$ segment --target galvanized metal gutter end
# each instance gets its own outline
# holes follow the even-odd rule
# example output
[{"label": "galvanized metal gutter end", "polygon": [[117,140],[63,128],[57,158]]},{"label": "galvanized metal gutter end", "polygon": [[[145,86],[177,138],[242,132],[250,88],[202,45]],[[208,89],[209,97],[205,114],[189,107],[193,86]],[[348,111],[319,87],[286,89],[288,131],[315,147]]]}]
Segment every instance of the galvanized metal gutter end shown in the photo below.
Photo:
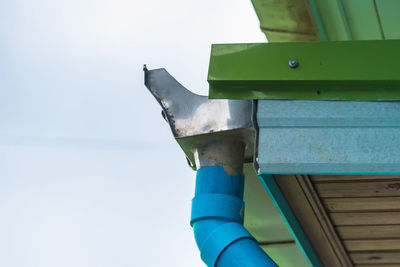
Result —
[{"label": "galvanized metal gutter end", "polygon": [[253,156],[254,146],[254,129],[252,120],[253,108],[253,101],[247,100],[233,100],[225,99],[211,100],[206,96],[197,95],[188,90],[172,77],[164,68],[151,70],[150,71],[145,64],[144,69],[145,75],[145,85],[156,99],[162,108],[162,113],[164,118],[169,124],[174,137],[182,148],[190,162],[192,166],[196,166],[194,155],[198,147],[217,143],[223,140],[239,140],[245,144],[245,159],[251,161]]}]

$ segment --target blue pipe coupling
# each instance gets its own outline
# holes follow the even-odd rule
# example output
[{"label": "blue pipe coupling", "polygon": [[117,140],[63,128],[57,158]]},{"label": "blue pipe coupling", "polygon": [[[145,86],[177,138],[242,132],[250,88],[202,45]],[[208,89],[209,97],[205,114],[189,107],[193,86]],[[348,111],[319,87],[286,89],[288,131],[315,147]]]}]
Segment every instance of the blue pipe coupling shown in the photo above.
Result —
[{"label": "blue pipe coupling", "polygon": [[272,260],[259,246],[256,240],[243,226],[244,202],[242,201],[244,188],[244,178],[242,174],[238,172],[230,176],[226,171],[223,166],[209,166],[200,168],[197,172],[195,195],[192,201],[191,225],[194,229],[196,242],[200,250],[202,260],[209,266],[225,267],[246,266],[262,267],[265,266],[277,266]]}]

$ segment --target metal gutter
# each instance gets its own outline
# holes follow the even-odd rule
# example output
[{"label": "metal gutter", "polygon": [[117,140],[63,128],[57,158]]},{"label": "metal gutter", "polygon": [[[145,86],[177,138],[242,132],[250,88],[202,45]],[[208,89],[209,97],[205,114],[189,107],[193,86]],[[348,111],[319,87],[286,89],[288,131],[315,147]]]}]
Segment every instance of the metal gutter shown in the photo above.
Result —
[{"label": "metal gutter", "polygon": [[259,101],[255,101],[256,108],[254,109],[253,118],[253,122],[257,133],[255,143],[255,154],[254,167],[263,186],[267,192],[269,196],[278,210],[282,218],[288,229],[306,260],[310,266],[318,267],[322,267],[323,265],[319,257],[305,233],[302,227],[293,212],[289,204],[275,181],[274,177],[270,174],[263,174],[260,168],[259,163],[259,127],[257,115],[258,113],[258,107]]},{"label": "metal gutter", "polygon": [[399,174],[400,166],[400,153],[398,149],[400,142],[400,102],[396,101],[381,102],[373,101],[341,101],[263,100],[258,102],[257,120],[259,128],[256,160],[259,168],[259,173],[270,174]]}]

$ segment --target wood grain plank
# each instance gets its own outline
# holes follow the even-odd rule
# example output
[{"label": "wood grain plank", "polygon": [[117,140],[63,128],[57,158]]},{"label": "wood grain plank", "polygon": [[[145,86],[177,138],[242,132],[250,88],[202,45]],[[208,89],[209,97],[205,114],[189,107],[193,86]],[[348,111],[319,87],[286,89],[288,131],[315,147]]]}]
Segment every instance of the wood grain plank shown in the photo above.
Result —
[{"label": "wood grain plank", "polygon": [[399,264],[396,266],[400,266],[400,251],[396,252],[356,252],[350,253],[350,256],[352,260],[356,265],[359,264]]},{"label": "wood grain plank", "polygon": [[354,211],[352,212],[359,211],[396,211],[400,210],[400,197],[386,197],[372,198],[374,197],[369,198],[332,198],[324,199],[323,201],[328,211],[333,212]]},{"label": "wood grain plank", "polygon": [[313,209],[318,220],[325,233],[328,237],[330,242],[335,249],[335,252],[342,262],[342,266],[352,266],[349,256],[348,256],[343,244],[338,235],[335,228],[332,223],[326,211],[324,206],[321,202],[320,198],[318,194],[315,190],[311,180],[308,175],[296,175],[296,178],[299,184],[308,200],[310,205]]},{"label": "wood grain plank", "polygon": [[368,180],[393,180],[400,179],[400,175],[310,175],[311,180],[314,182],[323,182],[344,181],[349,181]]},{"label": "wood grain plank", "polygon": [[361,264],[359,265],[355,265],[355,267],[399,267],[399,264]]},{"label": "wood grain plank", "polygon": [[381,240],[344,240],[345,248],[346,246],[347,251],[352,252],[371,251],[375,252],[380,251],[398,251],[399,254],[400,252],[400,239],[383,239]]},{"label": "wood grain plank", "polygon": [[340,226],[336,228],[340,237],[343,239],[371,239],[394,238],[400,238],[400,225],[375,225],[373,226]]},{"label": "wood grain plank", "polygon": [[400,196],[400,181],[361,181],[357,182],[351,182],[329,183],[320,183],[314,185],[318,193],[322,198],[335,197],[358,197],[391,196]]},{"label": "wood grain plank", "polygon": [[352,213],[348,212],[342,213],[331,213],[330,216],[335,226],[356,225],[391,225],[400,224],[400,212],[356,212]]},{"label": "wood grain plank", "polygon": [[[316,206],[310,203],[309,197],[303,190],[296,176],[292,175],[274,175],[275,180],[288,202],[309,239],[324,265],[325,266],[352,266],[350,259],[346,252],[342,243],[336,244],[332,244],[331,236],[327,233],[322,225],[320,225],[326,222],[320,218],[316,214],[319,210],[315,210]],[[329,216],[325,220],[329,223]],[[344,250],[344,254],[339,252]]]}]

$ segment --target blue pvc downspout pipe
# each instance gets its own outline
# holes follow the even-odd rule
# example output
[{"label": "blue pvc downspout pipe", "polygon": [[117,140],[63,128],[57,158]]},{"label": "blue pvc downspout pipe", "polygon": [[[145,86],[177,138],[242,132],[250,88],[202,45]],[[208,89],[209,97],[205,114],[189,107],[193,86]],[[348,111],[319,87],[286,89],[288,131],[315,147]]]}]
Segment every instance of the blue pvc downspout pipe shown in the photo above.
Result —
[{"label": "blue pvc downspout pipe", "polygon": [[232,173],[228,173],[223,166],[208,166],[200,168],[197,172],[195,195],[192,202],[192,206],[191,225],[193,225],[196,242],[200,250],[202,259],[208,266],[225,267],[258,267],[277,266],[269,256],[261,249],[256,240],[243,226],[244,202],[243,203],[244,177],[240,172]]}]

